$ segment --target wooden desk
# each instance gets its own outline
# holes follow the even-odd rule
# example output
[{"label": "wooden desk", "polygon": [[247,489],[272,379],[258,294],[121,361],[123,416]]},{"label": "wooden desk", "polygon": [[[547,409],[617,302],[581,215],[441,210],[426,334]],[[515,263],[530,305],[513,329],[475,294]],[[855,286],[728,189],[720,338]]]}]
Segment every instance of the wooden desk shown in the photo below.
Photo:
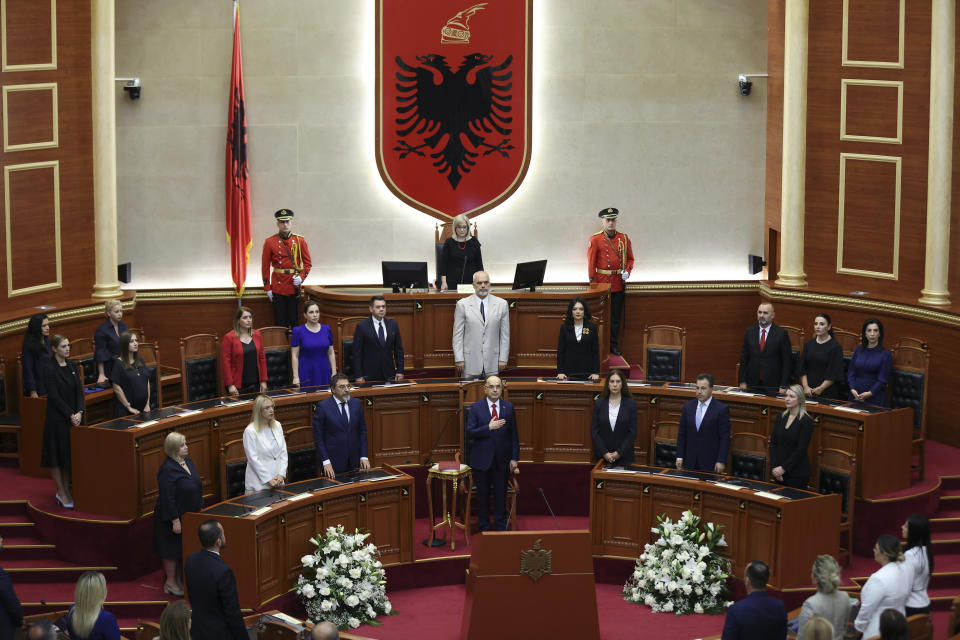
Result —
[{"label": "wooden desk", "polygon": [[[152,512],[157,497],[156,474],[164,458],[163,439],[173,429],[185,434],[191,455],[204,481],[204,494],[220,500],[219,451],[225,443],[239,438],[249,421],[253,402],[215,399],[155,410],[146,424],[143,415],[72,430],[74,492],[78,510],[130,519]],[[352,393],[363,402],[368,434],[368,449],[372,464],[421,465],[425,459],[448,460],[463,449],[464,408],[482,396],[482,383],[448,379],[424,381],[410,385],[365,385]],[[911,414],[907,409],[860,414],[822,405],[807,405],[816,425],[809,452],[816,478],[818,447],[839,449],[855,454],[858,466],[857,497],[869,497],[909,487]],[[603,387],[600,383],[574,384],[507,378],[504,397],[515,404],[522,462],[593,463],[589,428],[594,400]],[[630,387],[638,402],[638,436],[635,445],[637,463],[648,463],[652,428],[678,422],[682,404],[693,397],[693,388],[654,385]],[[733,432],[747,431],[769,436],[782,399],[718,392],[715,396],[730,406]],[[285,431],[312,424],[313,404],[329,396],[327,389],[309,393],[273,391],[277,417]],[[111,482],[104,481],[104,461],[109,461]]]},{"label": "wooden desk", "polygon": [[[340,354],[340,344],[343,339],[352,339],[356,324],[369,316],[369,297],[380,293],[387,300],[389,317],[397,321],[404,347],[406,366],[418,369],[452,369],[454,362],[451,342],[456,302],[467,296],[454,292],[429,292],[393,294],[382,288],[362,287],[328,287],[306,286],[307,293],[320,305],[320,322],[330,326],[334,336],[336,352]],[[536,292],[512,291],[497,287],[491,293],[506,300],[510,309],[511,341],[509,367],[533,369],[551,369],[556,367],[557,336],[569,303],[574,297],[582,297],[588,302],[591,313],[599,327],[600,361],[606,360],[609,353],[609,341],[606,335],[609,325],[609,285],[605,284],[542,286]]]},{"label": "wooden desk", "polygon": [[[801,492],[805,497],[794,499],[777,499],[764,496],[750,489],[735,490],[709,482],[668,475],[677,472],[664,469],[642,474],[605,471],[599,462],[591,475],[593,483],[590,506],[590,516],[593,554],[635,559],[642,552],[645,544],[655,542],[656,536],[650,530],[657,525],[657,516],[665,514],[676,522],[685,510],[690,510],[707,522],[721,525],[728,545],[724,551],[732,561],[731,574],[739,576],[748,562],[755,559],[765,561],[771,569],[769,585],[776,589],[809,585],[812,565],[818,554],[838,555],[839,542],[840,496]],[[792,490],[776,485],[767,485],[771,494],[783,494]]]},{"label": "wooden desk", "polygon": [[[342,524],[351,534],[355,528],[372,533],[370,541],[377,546],[384,565],[414,562],[414,490],[412,477],[386,465],[382,470],[397,477],[387,479],[346,484],[328,481],[329,486],[311,492],[301,491],[305,483],[290,485],[282,491],[265,492],[239,497],[210,507],[199,513],[188,513],[183,516],[183,557],[201,549],[196,533],[200,524],[208,519],[216,519],[223,526],[228,543],[221,555],[234,571],[238,586],[240,607],[254,608],[295,588],[301,567],[301,558],[316,549],[308,540],[328,527]],[[243,514],[244,503],[272,493],[282,499],[261,510]]]}]

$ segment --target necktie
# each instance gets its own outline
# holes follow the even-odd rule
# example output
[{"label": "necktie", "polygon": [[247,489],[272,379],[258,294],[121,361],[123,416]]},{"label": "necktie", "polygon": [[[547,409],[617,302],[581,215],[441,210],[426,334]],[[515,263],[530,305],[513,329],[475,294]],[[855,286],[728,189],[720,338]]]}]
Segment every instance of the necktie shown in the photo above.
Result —
[{"label": "necktie", "polygon": [[491,406],[491,414],[492,420],[496,420],[498,419],[497,406],[494,402]]},{"label": "necktie", "polygon": [[482,300],[480,303],[480,310],[481,316],[484,322],[485,322],[485,313],[484,304]]},{"label": "necktie", "polygon": [[349,424],[349,420],[347,414],[345,406],[346,406],[344,402],[340,402],[341,415],[342,415],[345,424]]},{"label": "necktie", "polygon": [[698,403],[698,407],[696,417],[696,428],[698,433],[702,422],[705,407],[704,403],[700,402],[702,403]]},{"label": "necktie", "polygon": [[760,350],[763,351],[765,346],[765,342],[766,328],[762,328],[761,330],[760,345]]},{"label": "necktie", "polygon": [[378,336],[382,347],[385,345],[385,336],[384,332],[383,323],[381,322],[379,323],[378,324]]}]

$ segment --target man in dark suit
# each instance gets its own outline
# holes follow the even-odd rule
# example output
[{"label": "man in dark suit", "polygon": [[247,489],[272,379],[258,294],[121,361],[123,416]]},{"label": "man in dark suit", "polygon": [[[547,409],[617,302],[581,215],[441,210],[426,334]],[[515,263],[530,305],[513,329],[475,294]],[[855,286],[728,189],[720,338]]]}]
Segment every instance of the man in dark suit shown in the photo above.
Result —
[{"label": "man in dark suit", "polygon": [[371,317],[363,320],[357,324],[353,338],[352,357],[356,382],[388,380],[394,378],[399,381],[403,379],[404,352],[397,322],[386,317],[386,302],[383,296],[375,295],[370,300]]},{"label": "man in dark suit", "polygon": [[787,631],[787,615],[784,602],[766,593],[765,589],[769,576],[769,567],[763,562],[755,560],[747,565],[745,572],[746,598],[728,607],[721,640],[785,640]]},{"label": "man in dark suit", "polygon": [[466,438],[473,441],[468,462],[472,469],[477,488],[478,526],[480,531],[490,530],[489,509],[489,497],[492,484],[494,496],[495,528],[498,532],[507,530],[506,499],[508,473],[518,474],[519,441],[515,415],[512,403],[502,400],[502,381],[497,375],[490,375],[484,380],[486,397],[470,405],[466,430]]},{"label": "man in dark suit", "polygon": [[750,389],[760,393],[785,393],[790,381],[791,370],[793,365],[791,344],[787,332],[773,323],[775,313],[773,305],[767,301],[759,305],[757,313],[758,323],[747,328],[742,344],[739,368],[739,387],[744,390]]},{"label": "man in dark suit", "polygon": [[236,581],[232,570],[220,556],[220,551],[226,547],[225,533],[219,522],[211,519],[204,522],[199,527],[198,534],[203,550],[191,554],[185,562],[184,569],[187,592],[193,612],[192,612],[191,640],[206,640],[213,638],[239,640],[247,640],[248,636],[239,605]]},{"label": "man in dark suit", "polygon": [[[21,605],[15,592],[8,574],[2,569],[0,569],[0,639],[13,638],[14,631],[22,625],[23,619]],[[0,551],[3,548],[2,543],[2,537],[0,537]]]},{"label": "man in dark suit", "polygon": [[350,396],[348,377],[339,373],[331,377],[330,386],[333,395],[317,404],[313,420],[313,435],[322,474],[332,478],[337,474],[358,469],[368,470],[370,466],[367,456],[367,439],[365,419],[361,401]]},{"label": "man in dark suit", "polygon": [[724,473],[730,443],[731,427],[729,409],[725,404],[712,397],[714,380],[711,374],[701,373],[696,380],[696,399],[686,402],[682,408],[677,441],[677,453],[676,468]]}]

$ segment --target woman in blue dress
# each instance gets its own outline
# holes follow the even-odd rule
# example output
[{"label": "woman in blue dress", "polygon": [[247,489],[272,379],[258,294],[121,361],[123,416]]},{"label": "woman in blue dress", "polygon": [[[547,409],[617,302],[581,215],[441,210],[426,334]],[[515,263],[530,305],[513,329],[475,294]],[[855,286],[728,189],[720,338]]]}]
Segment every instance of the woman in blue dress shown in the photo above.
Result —
[{"label": "woman in blue dress", "polygon": [[861,334],[862,338],[861,346],[857,347],[850,360],[847,377],[850,390],[849,400],[885,407],[888,406],[886,386],[891,377],[892,365],[892,355],[890,351],[883,348],[883,339],[884,331],[882,323],[878,319],[871,318],[864,323]]},{"label": "woman in blue dress", "polygon": [[293,386],[313,386],[328,385],[332,375],[337,373],[336,360],[332,332],[329,326],[319,323],[320,312],[318,304],[312,300],[305,305],[304,313],[306,320],[305,324],[294,327],[291,339],[291,348],[293,379]]}]

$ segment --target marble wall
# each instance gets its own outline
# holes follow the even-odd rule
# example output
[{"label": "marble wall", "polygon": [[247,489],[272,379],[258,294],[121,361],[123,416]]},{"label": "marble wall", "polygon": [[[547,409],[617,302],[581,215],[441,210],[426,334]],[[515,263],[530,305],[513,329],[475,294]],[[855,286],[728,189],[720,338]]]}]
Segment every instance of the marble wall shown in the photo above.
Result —
[{"label": "marble wall", "polygon": [[[631,236],[638,263],[632,280],[747,278],[746,253],[762,253],[766,91],[764,79],[757,79],[749,99],[738,95],[736,74],[765,72],[767,37],[767,3],[751,0],[534,0],[532,155],[527,177],[512,198],[477,218],[486,263],[495,281],[510,281],[515,261],[548,258],[547,281],[584,280],[586,237],[599,229],[596,211],[610,205],[621,209],[620,228]],[[315,262],[308,284],[378,282],[380,259],[431,261],[434,219],[401,203],[383,185],[374,159],[374,0],[242,0],[241,14],[254,217],[254,239],[247,285],[259,286],[259,255],[263,237],[275,231],[272,212],[286,206],[297,212],[295,230],[308,238]],[[223,164],[232,32],[231,3],[224,0],[125,0],[117,3],[117,75],[142,78],[142,99],[132,103],[118,87],[119,260],[133,262],[133,289],[230,286],[230,270],[224,228]]]}]

